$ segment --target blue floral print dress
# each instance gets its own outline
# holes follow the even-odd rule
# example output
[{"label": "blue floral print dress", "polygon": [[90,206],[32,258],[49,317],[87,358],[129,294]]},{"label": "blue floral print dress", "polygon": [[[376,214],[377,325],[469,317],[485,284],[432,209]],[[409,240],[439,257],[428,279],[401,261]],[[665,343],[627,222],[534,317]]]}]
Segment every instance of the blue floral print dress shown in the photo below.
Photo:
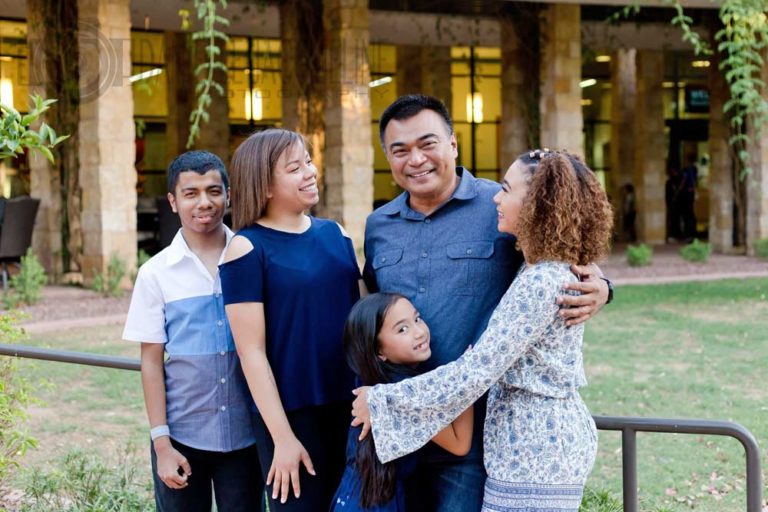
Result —
[{"label": "blue floral print dress", "polygon": [[565,262],[541,262],[523,267],[491,316],[487,329],[473,348],[457,360],[422,375],[393,384],[378,385],[369,390],[368,399],[374,439],[380,461],[386,462],[417,450],[489,389],[484,432],[484,463],[488,476],[485,487],[483,512],[521,510],[530,511],[578,511],[584,485],[593,465],[597,446],[596,426],[577,390],[586,384],[582,355],[583,325],[568,327],[558,315],[556,300],[564,283],[577,280]]}]

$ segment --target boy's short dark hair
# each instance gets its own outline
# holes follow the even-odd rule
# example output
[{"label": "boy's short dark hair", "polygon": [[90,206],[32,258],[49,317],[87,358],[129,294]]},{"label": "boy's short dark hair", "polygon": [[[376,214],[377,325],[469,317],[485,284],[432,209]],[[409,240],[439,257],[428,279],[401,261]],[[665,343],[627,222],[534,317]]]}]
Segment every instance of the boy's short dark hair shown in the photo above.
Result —
[{"label": "boy's short dark hair", "polygon": [[454,133],[452,120],[448,111],[444,103],[437,98],[419,94],[410,94],[401,96],[385,109],[381,116],[379,124],[379,133],[382,146],[384,143],[384,133],[389,122],[394,119],[398,121],[408,119],[418,114],[424,110],[432,110],[441,116],[444,120],[450,134]]},{"label": "boy's short dark hair", "polygon": [[168,192],[175,195],[175,190],[178,180],[178,175],[183,172],[191,171],[203,175],[209,171],[214,170],[219,171],[224,185],[225,189],[229,189],[229,178],[223,161],[216,155],[208,151],[202,150],[195,150],[183,153],[176,157],[171,163],[168,168]]}]

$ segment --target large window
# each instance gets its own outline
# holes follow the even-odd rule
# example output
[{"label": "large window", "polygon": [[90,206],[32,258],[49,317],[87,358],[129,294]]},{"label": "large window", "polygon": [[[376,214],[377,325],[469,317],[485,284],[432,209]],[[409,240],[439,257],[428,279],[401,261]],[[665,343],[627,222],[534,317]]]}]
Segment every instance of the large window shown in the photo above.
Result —
[{"label": "large window", "polygon": [[[13,107],[20,112],[27,112],[29,108],[29,85],[30,81],[27,54],[28,53],[26,24],[22,22],[0,20],[0,101]],[[30,190],[29,168],[26,155],[20,155],[19,158],[7,158],[0,161],[0,195],[7,197],[29,194]]]},{"label": "large window", "polygon": [[392,199],[402,191],[397,185],[391,175],[390,168],[380,143],[379,132],[379,119],[385,108],[397,98],[396,74],[397,70],[397,62],[396,47],[392,45],[384,45],[370,44],[368,51],[371,77],[370,88],[370,101],[372,118],[371,125],[371,137],[374,154],[374,199],[380,201]]},{"label": "large window", "polygon": [[451,51],[452,61],[451,69],[452,105],[451,111],[459,147],[459,162],[472,170],[476,176],[499,181],[499,140],[501,112],[501,56],[500,49],[495,47],[453,47]]}]

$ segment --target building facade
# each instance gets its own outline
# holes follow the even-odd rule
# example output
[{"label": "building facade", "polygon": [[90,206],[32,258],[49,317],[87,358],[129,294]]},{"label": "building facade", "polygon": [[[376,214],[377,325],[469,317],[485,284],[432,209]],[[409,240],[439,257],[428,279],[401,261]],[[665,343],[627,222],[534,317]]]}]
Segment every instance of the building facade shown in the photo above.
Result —
[{"label": "building facade", "polygon": [[[672,11],[644,6],[638,19],[607,23],[616,6],[569,3],[434,0],[406,10],[398,0],[287,0],[262,8],[251,2],[231,2],[227,10],[229,42],[219,44],[228,71],[216,73],[224,94],[212,93],[209,123],[204,123],[196,147],[210,149],[227,161],[238,144],[253,131],[278,125],[305,133],[322,174],[322,201],[317,213],[339,219],[361,247],[365,218],[375,204],[399,194],[379,143],[377,123],[383,109],[400,94],[421,92],[443,98],[454,116],[460,162],[481,177],[497,180],[518,154],[536,145],[579,152],[597,173],[616,207],[616,239],[663,243],[675,233],[669,213],[670,174],[693,162],[697,167],[696,232],[724,253],[741,244],[750,252],[755,240],[768,236],[768,142],[755,141],[753,173],[742,186],[736,185],[722,106],[729,96],[715,60],[696,57],[669,22]],[[138,247],[156,250],[157,198],[166,195],[165,169],[172,158],[186,149],[190,114],[196,106],[194,68],[206,59],[204,47],[190,36],[199,24],[187,1],[153,2],[145,0],[70,0],[77,9],[77,55],[80,98],[77,121],[78,209],[83,251],[79,269],[86,281],[104,270],[113,253],[132,265]],[[0,99],[26,112],[29,93],[50,91],[50,81],[68,78],[39,72],[51,64],[44,40],[61,36],[46,21],[48,2],[11,0],[0,21]],[[0,186],[5,197],[27,193],[42,199],[34,236],[34,248],[51,272],[65,274],[57,258],[72,235],[62,238],[62,210],[61,175],[42,158],[31,157],[0,163]],[[706,34],[710,2],[690,9],[699,30]],[[630,208],[636,211],[633,227],[625,224]],[[747,238],[738,239],[739,222]]]}]

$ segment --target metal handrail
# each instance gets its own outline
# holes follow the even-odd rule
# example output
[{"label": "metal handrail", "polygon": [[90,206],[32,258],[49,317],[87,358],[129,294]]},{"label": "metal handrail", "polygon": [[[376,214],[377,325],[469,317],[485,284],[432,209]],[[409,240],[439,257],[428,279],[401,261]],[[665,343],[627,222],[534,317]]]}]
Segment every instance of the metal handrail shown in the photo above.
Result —
[{"label": "metal handrail", "polygon": [[[686,434],[701,434],[733,437],[741,443],[746,453],[746,476],[747,512],[761,512],[762,492],[762,475],[759,446],[755,437],[749,430],[737,423],[717,420],[593,416],[598,429],[603,430],[620,431],[622,435],[623,499],[625,512],[638,512],[637,460],[636,439],[637,432],[677,433]],[[0,355],[20,357],[119,369],[140,370],[140,361],[136,359],[40,348],[20,345],[0,344]]]},{"label": "metal handrail", "polygon": [[597,428],[603,430],[622,431],[623,500],[625,512],[636,512],[638,508],[638,501],[636,436],[637,432],[677,433],[684,434],[701,434],[733,437],[741,443],[746,453],[746,476],[747,512],[762,512],[762,476],[759,446],[755,436],[747,429],[738,423],[716,420],[625,417],[594,416]]}]

